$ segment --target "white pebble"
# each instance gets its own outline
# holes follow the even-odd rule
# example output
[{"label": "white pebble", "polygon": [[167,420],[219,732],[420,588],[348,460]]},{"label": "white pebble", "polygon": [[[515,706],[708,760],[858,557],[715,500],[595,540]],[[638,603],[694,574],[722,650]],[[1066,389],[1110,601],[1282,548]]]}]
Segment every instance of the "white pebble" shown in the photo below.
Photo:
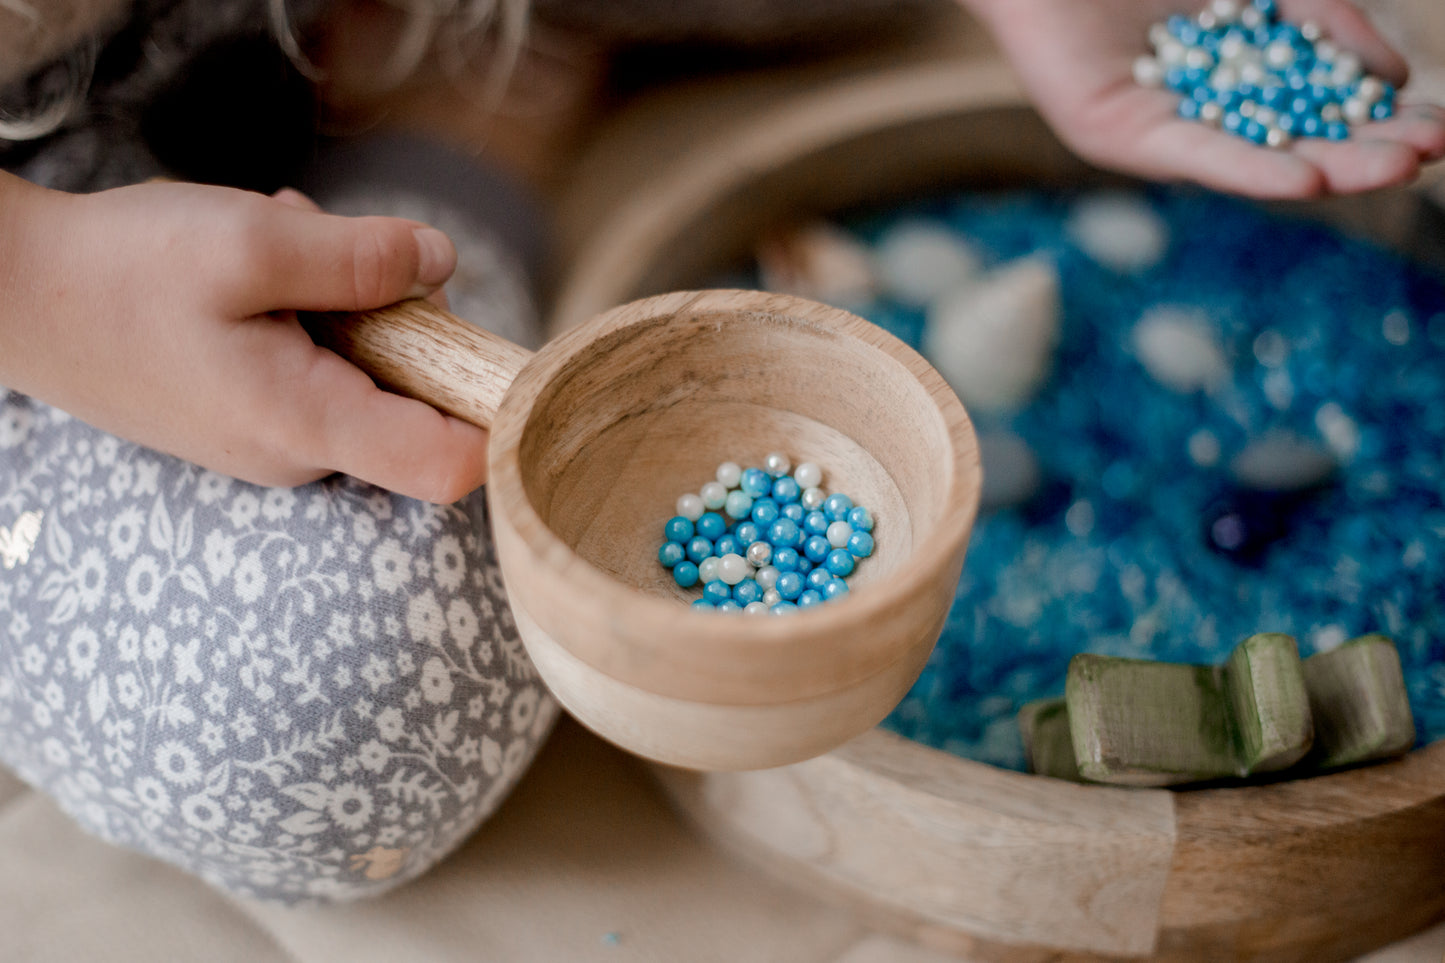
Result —
[{"label": "white pebble", "polygon": [[726,502],[728,491],[726,487],[717,481],[711,481],[706,483],[701,487],[700,494],[704,506],[710,510],[717,510],[723,508]]},{"label": "white pebble", "polygon": [[852,529],[848,522],[839,520],[830,523],[826,530],[826,539],[833,548],[845,548],[852,533]]},{"label": "white pebble", "polygon": [[864,244],[845,230],[833,224],[821,221],[770,236],[758,248],[758,263],[762,284],[766,290],[795,295],[842,307],[861,307],[871,301],[878,287],[871,253]]},{"label": "white pebble", "polygon": [[1133,66],[1133,76],[1136,83],[1146,87],[1159,87],[1163,85],[1165,74],[1165,68],[1156,58],[1146,55],[1142,55],[1135,60]]},{"label": "white pebble", "polygon": [[801,489],[806,490],[812,488],[816,488],[821,485],[822,473],[820,466],[812,462],[805,462],[797,466],[793,473],[793,477]]},{"label": "white pebble", "polygon": [[695,522],[703,515],[706,510],[702,499],[699,495],[690,493],[679,497],[676,503],[676,514]]},{"label": "white pebble", "polygon": [[1315,425],[1339,460],[1346,463],[1352,460],[1358,451],[1361,439],[1361,434],[1357,422],[1335,402],[1326,402],[1315,413]]},{"label": "white pebble", "polygon": [[1081,249],[1100,264],[1118,272],[1136,272],[1153,266],[1161,260],[1168,248],[1169,235],[1166,223],[1146,200],[1134,193],[1109,191],[1096,193],[1079,201],[1074,207],[1068,219],[1068,232]]},{"label": "white pebble", "polygon": [[980,259],[965,240],[954,231],[939,223],[922,219],[907,219],[887,230],[879,240],[875,252],[877,270],[882,284],[899,300],[915,306],[927,305],[949,290],[969,282],[980,270]]},{"label": "white pebble", "polygon": [[717,568],[717,578],[729,585],[736,585],[752,573],[752,568],[743,556],[733,553],[728,553],[720,558]]},{"label": "white pebble", "polygon": [[1093,530],[1095,523],[1095,511],[1091,502],[1082,499],[1073,503],[1065,513],[1065,525],[1072,534],[1080,538],[1088,536]]},{"label": "white pebble", "polygon": [[718,569],[721,560],[716,556],[709,556],[698,564],[700,583],[705,584],[718,579]]},{"label": "white pebble", "polygon": [[746,605],[743,610],[744,614],[749,615],[765,615],[769,613],[769,608],[767,604],[761,601],[754,601]]},{"label": "white pebble", "polygon": [[760,587],[765,591],[774,589],[777,581],[781,574],[781,571],[772,565],[766,565],[758,569],[755,575],[755,579]]},{"label": "white pebble", "polygon": [[1181,308],[1164,306],[1150,308],[1135,325],[1132,335],[1132,345],[1134,352],[1151,376],[1162,385],[1182,393],[1208,389],[1221,383],[1229,376],[1229,367],[1223,351],[1216,338],[1216,332],[1208,317],[1200,312]]},{"label": "white pebble", "polygon": [[1230,470],[1236,481],[1245,487],[1263,491],[1298,491],[1322,484],[1334,474],[1338,464],[1332,452],[1313,441],[1282,431],[1266,435],[1252,442],[1231,461]]},{"label": "white pebble", "polygon": [[1024,503],[1036,493],[1040,485],[1042,476],[1038,460],[1033,450],[1024,439],[1014,433],[1001,431],[981,434],[978,440],[983,473],[981,509],[990,511]]},{"label": "white pebble", "polygon": [[719,465],[716,474],[716,481],[720,483],[729,489],[737,488],[740,482],[742,470],[737,463],[729,461]]},{"label": "white pebble", "polygon": [[805,488],[800,495],[800,502],[805,509],[810,511],[821,508],[828,494],[820,487]]},{"label": "white pebble", "polygon": [[781,452],[772,452],[765,456],[763,467],[766,472],[774,477],[781,477],[788,474],[791,469],[791,462],[787,455]]},{"label": "white pebble", "polygon": [[996,270],[976,285],[953,293],[934,304],[928,312],[922,341],[924,353],[965,403],[985,410],[1007,410],[1025,404],[1045,382],[1051,369],[1059,331],[1059,277],[1054,265],[1038,258],[1024,258]]},{"label": "white pebble", "polygon": [[1187,442],[1187,449],[1190,459],[1197,465],[1201,467],[1211,467],[1218,463],[1221,453],[1222,446],[1216,435],[1208,429],[1199,429],[1191,434]]}]

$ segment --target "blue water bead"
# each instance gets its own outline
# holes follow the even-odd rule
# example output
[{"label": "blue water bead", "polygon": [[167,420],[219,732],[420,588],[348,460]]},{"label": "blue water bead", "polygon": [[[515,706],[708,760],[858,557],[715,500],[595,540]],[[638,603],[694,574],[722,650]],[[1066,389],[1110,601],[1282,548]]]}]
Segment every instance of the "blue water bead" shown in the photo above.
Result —
[{"label": "blue water bead", "polygon": [[743,606],[731,599],[727,599],[717,604],[715,608],[720,612],[738,612],[742,611]]},{"label": "blue water bead", "polygon": [[716,607],[705,599],[700,598],[693,601],[690,607],[698,610],[715,611]]},{"label": "blue water bead", "polygon": [[691,539],[696,533],[694,523],[689,519],[680,515],[669,518],[664,527],[664,534],[667,541],[684,543]]},{"label": "blue water bead", "polygon": [[852,500],[845,494],[836,492],[824,500],[823,512],[830,521],[846,520],[848,512],[853,508]]},{"label": "blue water bead", "polygon": [[753,578],[747,578],[734,585],[732,591],[732,598],[741,605],[745,606],[750,603],[761,600],[763,590]]},{"label": "blue water bead", "polygon": [[853,572],[856,563],[853,555],[847,549],[833,549],[828,553],[825,564],[828,571],[836,576],[845,577]]},{"label": "blue water bead", "polygon": [[775,588],[783,599],[789,601],[796,600],[805,590],[805,581],[803,576],[796,572],[790,571],[780,575]]},{"label": "blue water bead", "polygon": [[756,523],[750,520],[741,522],[734,528],[733,533],[743,545],[749,545],[761,539],[763,529]]},{"label": "blue water bead", "polygon": [[824,599],[822,595],[819,591],[812,589],[807,589],[800,594],[797,600],[797,604],[799,608],[809,608],[823,603]]},{"label": "blue water bead", "polygon": [[874,538],[867,532],[854,530],[850,535],[846,547],[848,552],[856,558],[865,558],[870,557],[874,549]]},{"label": "blue water bead", "polygon": [[851,590],[845,580],[837,577],[833,577],[827,582],[822,591],[825,599],[830,601],[847,594]]},{"label": "blue water bead", "polygon": [[867,507],[859,505],[850,509],[846,517],[848,523],[855,531],[870,532],[874,529],[875,522],[873,515]]},{"label": "blue water bead", "polygon": [[794,502],[782,506],[780,510],[781,517],[790,519],[801,527],[806,511],[801,504]]},{"label": "blue water bead", "polygon": [[812,562],[821,562],[826,558],[832,547],[827,538],[820,535],[814,535],[807,538],[803,546],[803,555]]},{"label": "blue water bead", "polygon": [[696,530],[698,535],[709,540],[716,540],[726,533],[728,529],[726,521],[720,513],[710,511],[703,514],[696,523]]},{"label": "blue water bead", "polygon": [[740,490],[734,490],[728,493],[724,507],[726,514],[735,519],[745,519],[749,517],[753,506],[753,497]]},{"label": "blue water bead", "polygon": [[733,533],[722,535],[714,544],[714,554],[720,557],[730,554],[742,555],[746,550],[746,545]]},{"label": "blue water bead", "polygon": [[815,510],[806,514],[802,524],[804,531],[809,535],[824,535],[830,522],[821,510]]},{"label": "blue water bead", "polygon": [[697,565],[687,560],[682,560],[673,567],[673,577],[678,587],[689,588],[695,585],[699,578],[699,570]]},{"label": "blue water bead", "polygon": [[732,587],[718,578],[704,584],[703,593],[703,598],[714,605],[718,605],[726,601],[731,601]]},{"label": "blue water bead", "polygon": [[770,492],[772,484],[772,478],[760,468],[752,467],[743,471],[740,480],[740,487],[742,491],[755,499],[765,496]]},{"label": "blue water bead", "polygon": [[802,558],[799,552],[793,548],[784,547],[775,549],[772,559],[772,565],[781,572],[796,572]]},{"label": "blue water bead", "polygon": [[713,554],[713,545],[712,541],[702,536],[697,536],[690,540],[686,547],[686,555],[688,560],[696,564]]},{"label": "blue water bead", "polygon": [[816,567],[806,575],[805,582],[809,588],[822,591],[829,581],[835,577],[823,567]]},{"label": "blue water bead", "polygon": [[663,566],[670,569],[686,559],[686,547],[679,541],[667,541],[658,550],[658,560]]},{"label": "blue water bead", "polygon": [[787,518],[778,518],[767,529],[766,539],[777,548],[784,547],[797,548],[803,544],[803,533],[801,528],[796,522]]},{"label": "blue water bead", "polygon": [[773,484],[771,492],[773,498],[781,504],[796,502],[801,494],[801,488],[794,478],[785,475],[776,479]]},{"label": "blue water bead", "polygon": [[775,501],[768,497],[758,497],[754,502],[750,517],[752,521],[764,529],[779,517],[779,507]]}]

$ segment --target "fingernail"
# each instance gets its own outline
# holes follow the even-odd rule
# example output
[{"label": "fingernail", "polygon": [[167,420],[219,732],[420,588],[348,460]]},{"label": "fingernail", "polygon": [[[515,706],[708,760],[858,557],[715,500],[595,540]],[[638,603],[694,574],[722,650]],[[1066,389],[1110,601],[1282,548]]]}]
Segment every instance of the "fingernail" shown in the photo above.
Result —
[{"label": "fingernail", "polygon": [[452,274],[456,261],[456,253],[453,244],[441,231],[428,227],[419,227],[414,230],[419,252],[418,283],[430,286],[440,285]]}]

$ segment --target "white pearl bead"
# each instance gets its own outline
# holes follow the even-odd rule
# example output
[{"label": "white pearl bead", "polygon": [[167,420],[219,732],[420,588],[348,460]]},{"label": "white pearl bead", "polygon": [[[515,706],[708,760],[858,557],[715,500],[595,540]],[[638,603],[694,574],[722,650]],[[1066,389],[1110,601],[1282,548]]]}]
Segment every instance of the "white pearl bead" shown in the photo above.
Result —
[{"label": "white pearl bead", "polygon": [[1266,134],[1266,146],[1276,149],[1282,149],[1289,146],[1292,142],[1293,138],[1288,132],[1277,127],[1270,127]]},{"label": "white pearl bead", "polygon": [[816,510],[821,508],[827,496],[825,491],[819,487],[805,488],[800,496],[800,502],[806,511]]},{"label": "white pearl bead", "polygon": [[1310,20],[1306,20],[1300,24],[1300,32],[1302,37],[1306,40],[1312,42],[1316,42],[1320,40],[1323,35],[1323,29],[1317,22]]},{"label": "white pearl bead", "polygon": [[737,463],[729,461],[719,465],[716,474],[716,481],[730,489],[738,487],[741,477],[742,469]]},{"label": "white pearl bead", "polygon": [[762,603],[769,608],[779,603],[782,599],[781,594],[775,589],[766,590],[762,598]]},{"label": "white pearl bead", "polygon": [[1272,43],[1266,48],[1265,59],[1269,66],[1278,69],[1286,69],[1294,63],[1296,58],[1296,52],[1292,44],[1287,41],[1281,40]]},{"label": "white pearl bead", "polygon": [[1344,119],[1353,125],[1362,124],[1370,120],[1370,106],[1359,98],[1351,96],[1345,99],[1342,105],[1342,112]]},{"label": "white pearl bead", "polygon": [[819,487],[822,480],[822,470],[818,464],[811,462],[804,462],[795,469],[793,478],[803,490]]},{"label": "white pearl bead", "polygon": [[679,497],[676,503],[676,514],[695,522],[699,519],[706,510],[702,499],[699,495],[689,493]]},{"label": "white pearl bead", "polygon": [[1171,39],[1158,47],[1158,59],[1166,66],[1182,65],[1187,53],[1187,48],[1177,40]]},{"label": "white pearl bead", "polygon": [[826,537],[830,545],[834,548],[845,548],[852,533],[852,527],[845,521],[835,521],[830,524],[826,531]]},{"label": "white pearl bead", "polygon": [[1231,65],[1226,64],[1218,67],[1212,72],[1209,78],[1209,84],[1213,89],[1221,91],[1231,90],[1239,84],[1239,70]]},{"label": "white pearl bead", "polygon": [[1351,84],[1360,77],[1362,66],[1358,56],[1351,52],[1343,52],[1335,60],[1331,73],[1331,80],[1337,86],[1345,86]]},{"label": "white pearl bead", "polygon": [[1204,10],[1197,14],[1195,18],[1196,23],[1202,30],[1211,31],[1215,29],[1219,22],[1219,18],[1210,10]]},{"label": "white pearl bead", "polygon": [[1136,83],[1145,87],[1162,87],[1165,75],[1165,67],[1155,58],[1144,54],[1135,60],[1133,66],[1133,76]]},{"label": "white pearl bead", "polygon": [[707,509],[714,510],[721,509],[725,505],[728,491],[724,485],[714,480],[703,485],[700,491],[700,495],[703,503]]},{"label": "white pearl bead", "polygon": [[761,601],[755,601],[746,605],[743,610],[744,614],[749,615],[766,615],[769,611],[768,605]]},{"label": "white pearl bead", "polygon": [[770,565],[766,565],[758,569],[755,578],[758,584],[765,592],[774,589],[777,581],[781,574],[780,570]]},{"label": "white pearl bead", "polygon": [[746,559],[754,567],[761,568],[768,565],[772,556],[772,545],[765,541],[756,541],[746,548]]},{"label": "white pearl bead", "polygon": [[752,572],[752,568],[743,556],[733,553],[729,553],[721,557],[717,569],[717,577],[729,585],[736,585],[744,579]]},{"label": "white pearl bead", "polygon": [[1275,123],[1278,118],[1277,112],[1270,108],[1263,106],[1258,106],[1254,113],[1254,119],[1262,125],[1269,126]]},{"label": "white pearl bead", "polygon": [[718,577],[718,569],[721,560],[716,556],[709,556],[699,563],[698,567],[699,571],[699,581],[703,584],[716,580]]},{"label": "white pearl bead", "polygon": [[1239,68],[1239,76],[1242,84],[1257,86],[1262,85],[1267,76],[1263,67],[1256,63],[1246,63]]},{"label": "white pearl bead", "polygon": [[1240,8],[1237,0],[1213,0],[1209,8],[1218,21],[1227,23],[1235,20],[1240,15]]},{"label": "white pearl bead", "polygon": [[787,455],[781,452],[771,452],[764,459],[764,468],[767,473],[775,477],[780,477],[787,474],[791,468],[791,462]]},{"label": "white pearl bead", "polygon": [[1327,123],[1337,122],[1343,119],[1343,114],[1339,105],[1332,103],[1323,105],[1320,110],[1320,117]]},{"label": "white pearl bead", "polygon": [[1377,76],[1367,75],[1360,80],[1355,96],[1371,106],[1383,97],[1384,89],[1383,83]]},{"label": "white pearl bead", "polygon": [[1238,59],[1245,48],[1245,44],[1241,37],[1230,35],[1222,39],[1219,44],[1218,51],[1220,58],[1226,62]]},{"label": "white pearl bead", "polygon": [[1252,6],[1244,7],[1240,12],[1239,20],[1242,25],[1249,29],[1253,29],[1261,25],[1263,20],[1261,12]]},{"label": "white pearl bead", "polygon": [[1200,120],[1210,126],[1217,127],[1222,123],[1223,113],[1223,109],[1221,105],[1215,102],[1208,102],[1201,105],[1200,110]]},{"label": "white pearl bead", "polygon": [[1173,38],[1166,25],[1162,23],[1154,23],[1149,29],[1148,36],[1151,47],[1156,49]]},{"label": "white pearl bead", "polygon": [[1259,105],[1255,102],[1250,100],[1244,100],[1238,108],[1238,113],[1245,118],[1253,118],[1259,109]]}]

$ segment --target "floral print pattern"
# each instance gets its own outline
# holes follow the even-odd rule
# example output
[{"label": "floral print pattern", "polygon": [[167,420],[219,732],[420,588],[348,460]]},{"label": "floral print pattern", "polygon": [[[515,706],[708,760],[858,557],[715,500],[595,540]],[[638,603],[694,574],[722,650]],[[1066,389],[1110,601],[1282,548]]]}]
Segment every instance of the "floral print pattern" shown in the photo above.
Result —
[{"label": "floral print pattern", "polygon": [[502,801],[542,743],[558,711],[521,647],[496,565],[482,493],[445,508],[396,496],[342,476],[294,489],[261,489],[119,440],[21,394],[0,390],[0,528],[39,512],[41,525],[25,561],[0,570],[0,761],[50,796],[88,831],[178,865],[238,895],[289,902],[341,899],[372,893],[416,876],[456,846]]}]

